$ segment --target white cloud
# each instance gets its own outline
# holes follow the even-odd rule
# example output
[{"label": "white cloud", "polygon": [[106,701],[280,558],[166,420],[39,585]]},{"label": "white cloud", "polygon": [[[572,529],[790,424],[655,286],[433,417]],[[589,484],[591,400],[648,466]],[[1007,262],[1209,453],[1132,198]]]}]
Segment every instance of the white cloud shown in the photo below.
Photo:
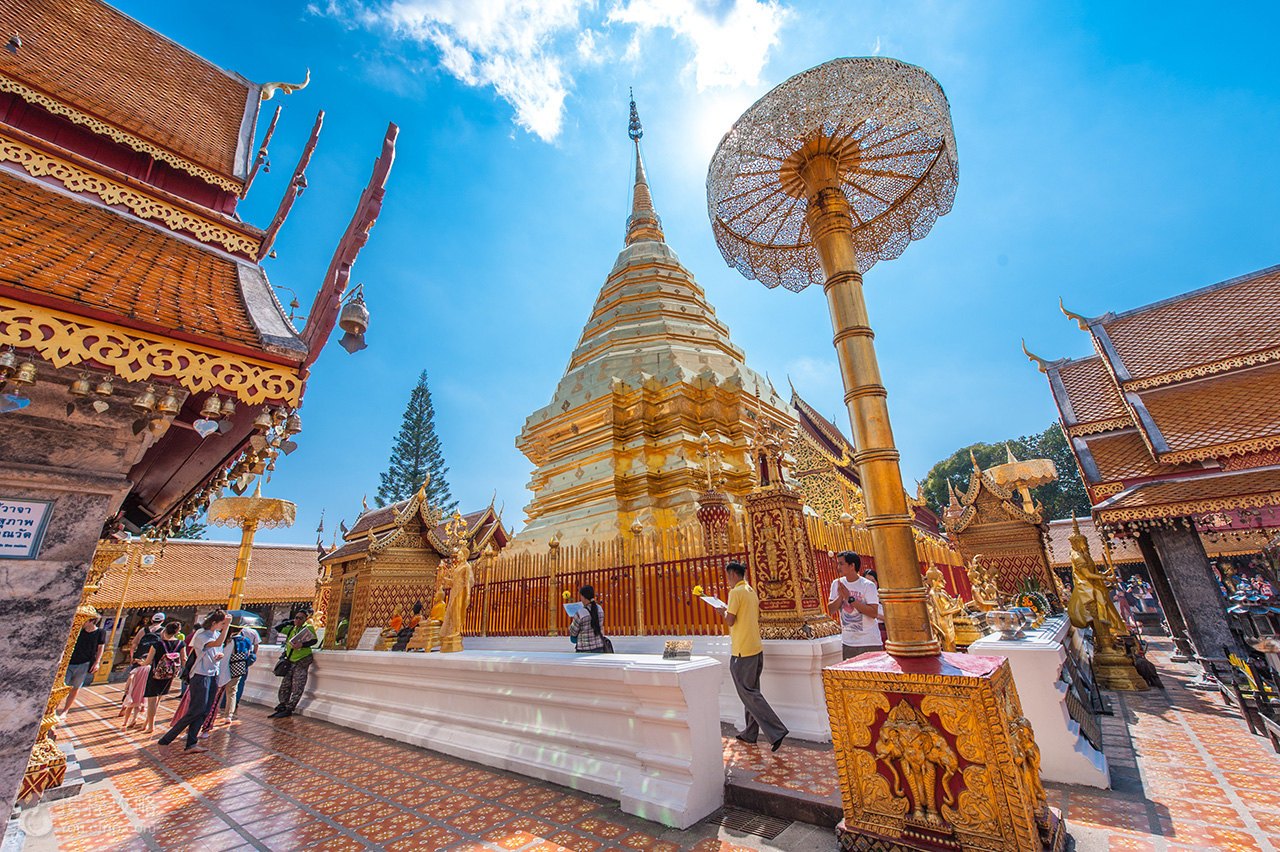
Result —
[{"label": "white cloud", "polygon": [[491,88],[514,108],[516,124],[545,141],[553,141],[560,133],[575,69],[598,66],[619,54],[607,41],[614,26],[634,28],[634,32],[618,34],[627,38],[622,61],[638,61],[642,55],[641,36],[663,28],[692,47],[691,66],[698,89],[756,84],[786,15],[778,0],[617,0],[603,16],[594,0],[322,0],[308,4],[308,11],[337,19],[348,26],[391,31],[393,36],[433,49],[439,66],[466,85]]},{"label": "white cloud", "polygon": [[880,55],[882,48],[881,37],[877,35],[873,46],[871,52],[871,56],[876,56]]},{"label": "white cloud", "polygon": [[708,0],[626,0],[608,13],[607,22],[635,25],[642,30],[664,28],[689,41],[693,48],[692,66],[698,90],[719,86],[753,85],[758,83],[770,49],[775,44],[786,13],[775,0],[733,0],[727,3],[714,4]]}]

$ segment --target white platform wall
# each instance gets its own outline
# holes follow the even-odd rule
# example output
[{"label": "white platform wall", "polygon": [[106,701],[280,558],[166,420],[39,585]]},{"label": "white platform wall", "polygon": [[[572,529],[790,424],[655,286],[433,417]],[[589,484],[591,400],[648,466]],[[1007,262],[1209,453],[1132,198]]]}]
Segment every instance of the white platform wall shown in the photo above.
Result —
[{"label": "white platform wall", "polygon": [[[761,687],[766,698],[795,738],[818,742],[831,742],[830,723],[826,708],[821,673],[823,667],[841,662],[840,636],[808,641],[770,640],[763,642],[765,656]],[[730,645],[728,636],[651,636],[647,637],[621,636],[612,638],[617,652],[632,654],[661,654],[666,641],[673,639],[693,640],[693,654],[710,657],[721,664],[722,674],[719,695],[719,718],[741,729],[744,722],[743,709],[729,674]],[[547,651],[564,651],[572,647],[566,637],[466,637],[463,642],[468,649]]]},{"label": "white platform wall", "polygon": [[[299,712],[303,715],[618,800],[626,812],[673,827],[686,828],[718,809],[723,800],[724,774],[719,719],[720,663],[702,656],[683,662],[630,654],[586,655],[473,649],[477,643],[467,639],[469,650],[456,654],[325,650],[317,655]],[[245,700],[273,707],[279,682],[271,671],[279,650],[264,645],[246,683]]]},{"label": "white platform wall", "polygon": [[1066,702],[1067,685],[1060,678],[1067,657],[1062,643],[1067,639],[1070,625],[1065,615],[1049,618],[1038,630],[1027,630],[1024,639],[1002,640],[997,632],[984,637],[970,646],[969,653],[1006,657],[1009,661],[1024,713],[1032,725],[1041,753],[1041,777],[1048,781],[1085,785],[1100,788],[1110,788],[1110,777],[1106,757],[1085,739],[1077,722],[1070,718]]}]

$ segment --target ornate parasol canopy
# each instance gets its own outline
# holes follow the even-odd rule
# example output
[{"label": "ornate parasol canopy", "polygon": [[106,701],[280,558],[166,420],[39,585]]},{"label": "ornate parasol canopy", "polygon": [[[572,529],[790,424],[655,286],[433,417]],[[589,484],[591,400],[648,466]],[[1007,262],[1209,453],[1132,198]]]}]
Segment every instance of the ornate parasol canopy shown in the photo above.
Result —
[{"label": "ornate parasol canopy", "polygon": [[771,288],[780,285],[795,292],[825,280],[823,270],[810,244],[806,194],[798,170],[813,155],[828,153],[837,160],[841,187],[851,207],[857,263],[863,273],[880,260],[897,258],[909,241],[926,236],[937,217],[951,210],[958,179],[956,147],[947,100],[938,82],[925,70],[888,57],[839,58],[790,78],[752,105],[725,135],[713,157],[707,177],[708,208],[718,246],[729,265]]},{"label": "ornate parasol canopy", "polygon": [[260,481],[252,496],[220,497],[210,503],[207,513],[207,521],[213,525],[237,527],[243,529],[275,528],[292,526],[295,520],[296,506],[293,502],[276,498],[265,498],[261,496]]}]

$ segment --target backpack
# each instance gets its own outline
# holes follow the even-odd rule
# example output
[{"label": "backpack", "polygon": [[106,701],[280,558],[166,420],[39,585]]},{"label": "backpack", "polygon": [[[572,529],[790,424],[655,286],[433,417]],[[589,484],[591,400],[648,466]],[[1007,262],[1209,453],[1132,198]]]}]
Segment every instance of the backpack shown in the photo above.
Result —
[{"label": "backpack", "polygon": [[156,639],[156,659],[152,665],[151,677],[156,680],[169,680],[177,676],[179,670],[180,654],[176,651],[170,652],[166,643],[162,640]]},{"label": "backpack", "polygon": [[228,662],[228,673],[231,678],[247,676],[248,667],[252,664],[254,656],[252,652],[253,646],[252,640],[247,637],[237,635],[233,641],[233,651]]}]

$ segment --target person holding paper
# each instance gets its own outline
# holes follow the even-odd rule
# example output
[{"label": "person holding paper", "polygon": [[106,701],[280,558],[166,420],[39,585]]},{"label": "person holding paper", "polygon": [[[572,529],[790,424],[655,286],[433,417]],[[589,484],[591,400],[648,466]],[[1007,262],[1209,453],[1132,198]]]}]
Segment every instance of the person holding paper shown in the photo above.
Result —
[{"label": "person holding paper", "polygon": [[884,616],[878,600],[878,588],[872,580],[861,575],[861,561],[859,555],[847,550],[839,556],[844,569],[844,576],[835,578],[830,585],[828,608],[832,617],[840,623],[842,630],[842,659],[847,660],[864,653],[881,650],[883,645],[878,623]]},{"label": "person holding paper", "polygon": [[310,615],[310,610],[303,606],[294,612],[291,621],[277,627],[284,647],[284,657],[288,661],[287,670],[283,676],[278,694],[279,702],[275,710],[267,718],[278,718],[291,716],[295,712],[307,683],[310,667],[313,662],[313,647],[317,642],[316,633],[307,620]]},{"label": "person holding paper", "polygon": [[724,620],[729,628],[731,643],[730,673],[745,710],[745,727],[737,736],[738,741],[755,743],[762,728],[771,746],[776,752],[789,732],[763,696],[759,686],[763,665],[763,648],[759,626],[759,599],[757,593],[745,580],[746,567],[739,563],[730,561],[725,568],[727,583],[731,589],[727,606],[723,611]]}]

